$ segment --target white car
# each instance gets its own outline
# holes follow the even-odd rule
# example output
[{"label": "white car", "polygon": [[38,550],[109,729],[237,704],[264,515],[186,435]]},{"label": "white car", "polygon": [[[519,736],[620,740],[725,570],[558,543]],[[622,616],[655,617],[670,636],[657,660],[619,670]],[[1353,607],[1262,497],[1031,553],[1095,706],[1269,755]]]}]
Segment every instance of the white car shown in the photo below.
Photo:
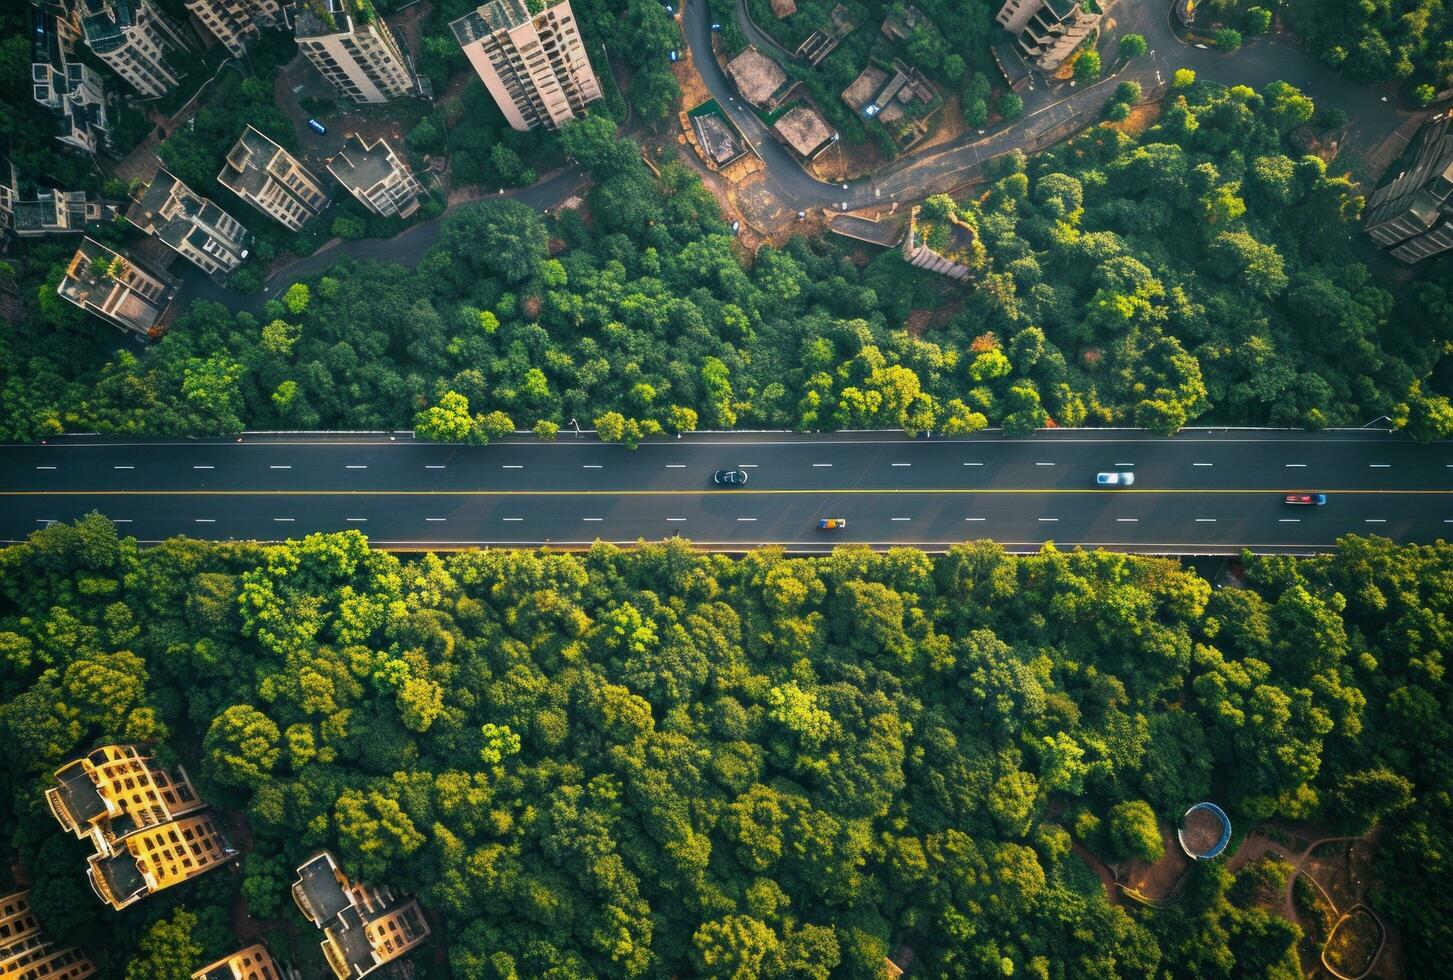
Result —
[{"label": "white car", "polygon": [[1100,486],[1131,486],[1134,482],[1134,474],[1130,472],[1099,472],[1096,477],[1096,483]]}]

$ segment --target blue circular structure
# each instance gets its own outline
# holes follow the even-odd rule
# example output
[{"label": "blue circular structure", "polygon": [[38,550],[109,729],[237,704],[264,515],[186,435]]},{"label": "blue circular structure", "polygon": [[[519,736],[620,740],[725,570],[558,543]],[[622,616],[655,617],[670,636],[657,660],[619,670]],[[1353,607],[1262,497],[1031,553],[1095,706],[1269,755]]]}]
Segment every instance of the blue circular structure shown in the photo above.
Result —
[{"label": "blue circular structure", "polygon": [[[1220,807],[1210,802],[1201,802],[1190,807],[1183,816],[1181,823],[1177,830],[1178,840],[1186,854],[1197,860],[1211,860],[1221,855],[1230,841],[1232,829],[1230,820]],[[1194,822],[1203,824],[1209,818],[1220,829],[1213,844],[1206,846],[1209,835],[1201,828],[1192,828],[1203,831],[1192,834],[1193,840],[1188,843],[1187,836],[1188,825]]]}]

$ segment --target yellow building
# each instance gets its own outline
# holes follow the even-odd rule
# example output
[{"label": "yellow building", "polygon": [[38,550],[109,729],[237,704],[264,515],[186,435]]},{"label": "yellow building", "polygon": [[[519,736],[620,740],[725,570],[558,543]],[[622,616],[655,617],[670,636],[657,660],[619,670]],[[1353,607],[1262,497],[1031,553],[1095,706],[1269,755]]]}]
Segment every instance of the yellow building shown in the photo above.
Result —
[{"label": "yellow building", "polygon": [[23,891],[0,898],[0,980],[81,980],[96,973],[94,965],[76,948],[58,948],[42,936],[39,923],[31,909],[27,892]]},{"label": "yellow building", "polygon": [[277,963],[265,945],[255,944],[196,971],[190,980],[296,980],[300,975],[298,971],[288,966]]},{"label": "yellow building", "polygon": [[398,959],[427,940],[430,930],[416,899],[396,896],[387,888],[379,889],[350,882],[338,867],[330,853],[324,852],[311,859],[298,869],[299,879],[292,886],[293,896],[300,909],[324,934],[322,950],[335,975],[341,980],[364,977],[378,967]]},{"label": "yellow building", "polygon": [[95,852],[88,860],[88,877],[97,896],[119,911],[148,895],[217,867],[236,856],[212,816],[200,812],[207,806],[197,795],[183,769],[170,776],[136,745],[113,745],[99,748],[56,771],[56,785],[46,791],[47,802],[60,824],[80,839],[91,838]]}]

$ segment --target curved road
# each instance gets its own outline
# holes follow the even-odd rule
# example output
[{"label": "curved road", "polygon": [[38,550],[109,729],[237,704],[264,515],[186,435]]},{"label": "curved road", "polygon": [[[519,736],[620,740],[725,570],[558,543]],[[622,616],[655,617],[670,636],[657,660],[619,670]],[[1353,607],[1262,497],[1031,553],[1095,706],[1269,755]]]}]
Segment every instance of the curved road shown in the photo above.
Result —
[{"label": "curved road", "polygon": [[[637,451],[563,434],[557,443],[517,438],[486,447],[433,444],[379,435],[286,436],[251,433],[239,440],[124,442],[74,436],[34,446],[0,446],[0,541],[20,541],[37,528],[99,510],[144,543],[184,534],[209,539],[282,540],[313,532],[358,528],[379,546],[406,550],[490,545],[584,547],[599,539],[626,544],[678,535],[715,550],[736,551],[776,543],[799,552],[820,552],[840,543],[943,549],[962,540],[990,538],[1015,551],[1035,551],[1045,543],[1167,554],[1235,554],[1245,546],[1257,551],[1307,553],[1330,549],[1345,533],[1380,534],[1401,542],[1435,542],[1453,522],[1453,442],[1421,446],[1399,435],[1363,430],[1316,433],[1201,429],[1167,439],[1127,430],[1041,432],[1030,438],[909,439],[895,433],[795,434],[701,434],[643,444]],[[745,487],[722,491],[711,479],[718,468],[739,468],[750,477]],[[1326,506],[1288,506],[1282,495],[1301,489],[1327,492]],[[1132,487],[1097,488],[1094,475],[1108,469],[1135,474]],[[818,531],[817,520],[846,518],[842,531]]]}]

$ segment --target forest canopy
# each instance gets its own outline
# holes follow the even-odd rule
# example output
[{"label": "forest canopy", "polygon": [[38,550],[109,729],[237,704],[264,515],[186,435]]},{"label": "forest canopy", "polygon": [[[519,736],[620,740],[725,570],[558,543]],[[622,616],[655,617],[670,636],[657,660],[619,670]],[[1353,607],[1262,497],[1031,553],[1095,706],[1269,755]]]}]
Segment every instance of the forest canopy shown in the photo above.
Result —
[{"label": "forest canopy", "polygon": [[[955,434],[997,423],[1014,432],[1046,425],[1140,425],[1167,432],[1189,422],[1307,426],[1360,425],[1379,416],[1420,419],[1430,436],[1445,431],[1452,370],[1439,364],[1448,336],[1453,280],[1432,278],[1394,298],[1347,248],[1360,204],[1351,182],[1296,149],[1291,134],[1314,114],[1309,98],[1278,82],[1262,91],[1197,85],[1170,98],[1158,122],[1136,139],[1105,125],[1027,160],[1016,153],[991,162],[991,182],[973,197],[929,199],[927,211],[955,213],[977,230],[976,281],[968,287],[910,268],[896,251],[867,256],[817,238],[743,255],[710,194],[686,166],[668,162],[655,177],[608,118],[593,116],[564,128],[561,143],[596,179],[584,204],[546,219],[515,201],[481,202],[454,210],[420,265],[341,262],[287,296],[235,314],[213,303],[194,302],[153,349],[118,353],[103,366],[59,352],[108,342],[107,327],[54,295],[62,251],[34,251],[26,261],[50,264],[51,278],[13,334],[0,339],[0,438],[29,439],[68,430],[160,435],[229,433],[245,428],[399,428],[445,401],[523,428],[606,418],[623,434],[702,428],[902,428]],[[907,329],[914,311],[934,310],[929,329]]]},{"label": "forest canopy", "polygon": [[[1294,977],[1296,928],[1250,903],[1260,864],[1235,877],[1221,864],[1197,865],[1176,909],[1111,904],[1080,853],[1155,857],[1155,822],[1174,821],[1193,800],[1218,800],[1242,833],[1263,818],[1311,819],[1353,833],[1384,823],[1376,907],[1400,929],[1409,975],[1432,975],[1452,940],[1442,902],[1453,846],[1447,761],[1453,744],[1445,666],[1453,550],[1353,537],[1323,558],[1246,557],[1246,587],[1217,589],[1171,560],[1053,550],[1018,558],[984,541],[938,555],[850,548],[800,560],[766,549],[736,559],[695,553],[681,540],[624,551],[604,544],[579,554],[480,551],[405,559],[371,549],[360,534],[317,535],[278,546],[174,540],[143,550],[98,515],[0,551],[0,718],[10,839],[48,931],[139,977],[167,936],[199,958],[234,942],[224,920],[239,895],[279,953],[318,967],[316,942],[286,898],[293,867],[320,847],[333,849],[350,875],[420,896],[436,928],[418,968],[433,977],[880,977],[885,953],[907,945],[925,977]],[[166,764],[182,762],[244,847],[240,874],[218,872],[169,890],[120,916],[103,911],[84,883],[84,847],[54,826],[40,792],[55,767],[100,742],[147,740]]]}]

